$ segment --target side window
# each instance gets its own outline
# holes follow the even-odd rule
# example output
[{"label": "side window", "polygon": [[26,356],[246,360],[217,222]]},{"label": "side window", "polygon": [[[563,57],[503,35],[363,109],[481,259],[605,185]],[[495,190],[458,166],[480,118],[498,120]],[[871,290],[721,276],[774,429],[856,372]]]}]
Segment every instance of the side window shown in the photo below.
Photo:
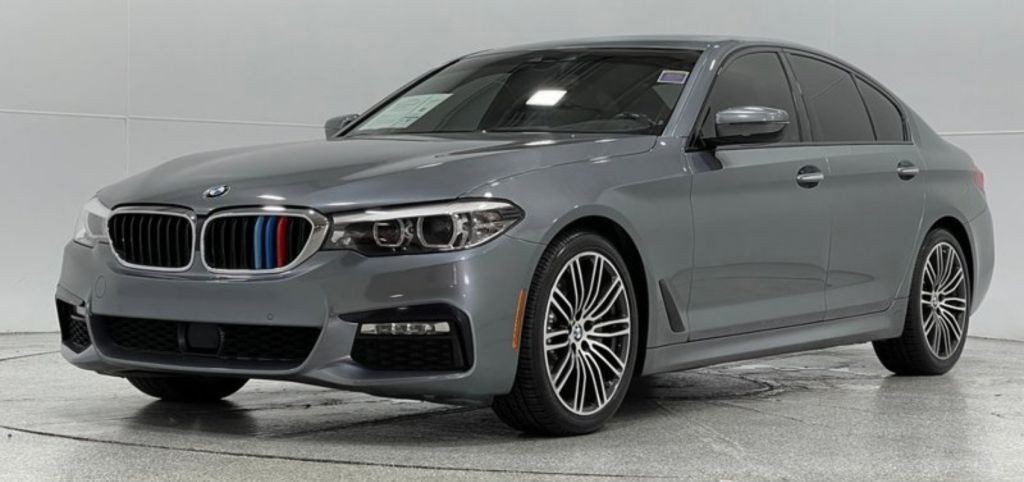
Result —
[{"label": "side window", "polygon": [[795,108],[791,89],[779,56],[772,52],[758,52],[744,55],[728,63],[716,78],[708,100],[708,112],[701,130],[702,135],[710,137],[715,133],[714,118],[716,112],[733,107],[752,106],[770,107],[786,110],[790,116],[790,123],[783,132],[782,142],[794,142],[799,141],[798,115]]},{"label": "side window", "polygon": [[876,140],[881,142],[894,141],[899,142],[905,140],[904,128],[901,115],[897,107],[883,94],[874,87],[857,78],[857,84],[870,114],[874,129]]},{"label": "side window", "polygon": [[850,73],[829,63],[798,55],[790,55],[791,64],[805,102],[808,113],[812,135],[815,141],[824,142],[869,142],[875,140],[870,118]]}]

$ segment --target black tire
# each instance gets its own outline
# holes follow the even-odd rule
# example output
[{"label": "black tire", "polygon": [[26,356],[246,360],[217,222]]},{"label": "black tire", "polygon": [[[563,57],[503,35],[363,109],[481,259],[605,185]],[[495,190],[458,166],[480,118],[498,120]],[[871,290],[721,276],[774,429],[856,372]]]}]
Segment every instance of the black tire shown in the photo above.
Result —
[{"label": "black tire", "polygon": [[[873,342],[873,348],[880,362],[889,370],[899,375],[941,375],[951,370],[961,356],[966,340],[970,317],[971,293],[969,270],[961,245],[951,233],[940,228],[929,233],[926,237],[916,259],[907,311],[902,335],[898,338],[877,341]],[[925,309],[922,302],[922,290],[925,266],[928,257],[935,247],[944,243],[953,247],[964,271],[964,296],[967,304],[962,316],[962,333],[955,348],[947,358],[941,358],[934,353],[925,334]]]},{"label": "black tire", "polygon": [[[610,242],[598,234],[582,231],[560,236],[545,251],[534,274],[527,299],[522,327],[520,352],[515,382],[509,394],[495,398],[492,407],[500,419],[515,429],[537,435],[556,436],[579,435],[597,431],[617,411],[629,387],[636,362],[639,332],[636,297],[625,261]],[[626,362],[613,393],[607,396],[605,405],[593,413],[582,415],[570,411],[559,399],[549,379],[544,343],[547,300],[563,267],[577,255],[585,252],[596,252],[604,256],[615,268],[623,282],[628,303],[630,322]]]},{"label": "black tire", "polygon": [[237,392],[247,383],[249,379],[241,378],[213,377],[150,377],[127,377],[128,381],[136,388],[147,395],[167,401],[197,403],[218,401]]}]

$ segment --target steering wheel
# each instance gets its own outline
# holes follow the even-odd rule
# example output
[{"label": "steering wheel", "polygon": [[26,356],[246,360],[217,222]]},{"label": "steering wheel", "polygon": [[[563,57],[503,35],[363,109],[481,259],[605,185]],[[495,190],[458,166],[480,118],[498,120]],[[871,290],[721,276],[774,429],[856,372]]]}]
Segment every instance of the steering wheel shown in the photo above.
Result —
[{"label": "steering wheel", "polygon": [[642,113],[632,112],[621,112],[612,117],[615,119],[624,119],[636,121],[647,125],[648,128],[653,128],[657,126],[657,124],[651,117],[647,115]]}]

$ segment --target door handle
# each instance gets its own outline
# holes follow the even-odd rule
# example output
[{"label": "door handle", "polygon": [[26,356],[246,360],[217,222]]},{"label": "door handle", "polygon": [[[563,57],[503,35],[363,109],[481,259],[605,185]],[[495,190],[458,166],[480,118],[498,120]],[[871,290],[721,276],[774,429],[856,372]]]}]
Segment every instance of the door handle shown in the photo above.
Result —
[{"label": "door handle", "polygon": [[909,161],[904,160],[897,163],[897,171],[898,177],[902,180],[909,180],[913,178],[919,174],[920,170],[915,164]]},{"label": "door handle", "polygon": [[796,178],[797,184],[805,188],[811,188],[815,187],[823,181],[825,177],[823,172],[818,168],[814,166],[805,166],[798,171]]}]

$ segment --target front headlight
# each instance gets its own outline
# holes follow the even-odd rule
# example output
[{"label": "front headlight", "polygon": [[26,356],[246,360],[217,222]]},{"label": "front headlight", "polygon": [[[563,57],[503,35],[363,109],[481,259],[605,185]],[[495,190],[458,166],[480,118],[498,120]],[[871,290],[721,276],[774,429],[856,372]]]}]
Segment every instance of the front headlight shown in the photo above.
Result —
[{"label": "front headlight", "polygon": [[443,203],[384,209],[375,209],[357,213],[338,214],[333,216],[333,233],[324,245],[325,249],[346,249],[355,250],[367,255],[390,255],[440,252],[466,249],[488,242],[506,231],[523,218],[522,210],[509,202],[493,200],[464,200]]},{"label": "front headlight", "polygon": [[74,241],[85,246],[92,247],[98,242],[108,242],[107,223],[111,211],[96,198],[92,198],[83,207],[77,221],[74,234]]}]

